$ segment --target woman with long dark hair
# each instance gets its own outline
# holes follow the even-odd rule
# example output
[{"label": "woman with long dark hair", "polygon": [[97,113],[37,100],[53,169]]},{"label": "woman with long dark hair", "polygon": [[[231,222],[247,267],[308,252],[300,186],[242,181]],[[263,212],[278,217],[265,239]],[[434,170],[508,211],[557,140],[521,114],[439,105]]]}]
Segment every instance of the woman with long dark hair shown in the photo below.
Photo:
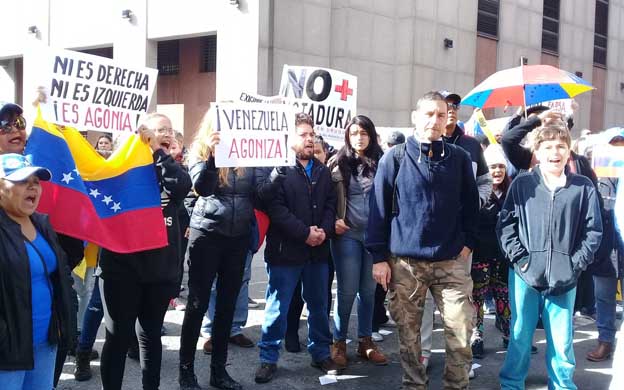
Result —
[{"label": "woman with long dark hair", "polygon": [[383,153],[378,141],[377,133],[373,123],[367,116],[357,115],[349,122],[345,129],[345,144],[331,161],[329,165],[336,188],[338,201],[335,227],[337,236],[331,242],[332,256],[334,260],[338,289],[334,317],[334,344],[332,348],[332,358],[335,363],[343,367],[347,365],[346,342],[350,315],[354,300],[357,296],[358,325],[358,336],[359,340],[357,352],[361,357],[379,365],[387,365],[387,359],[377,348],[372,339],[372,318],[376,283],[372,276],[372,258],[364,246],[365,232],[368,224],[369,196],[378,162]]}]

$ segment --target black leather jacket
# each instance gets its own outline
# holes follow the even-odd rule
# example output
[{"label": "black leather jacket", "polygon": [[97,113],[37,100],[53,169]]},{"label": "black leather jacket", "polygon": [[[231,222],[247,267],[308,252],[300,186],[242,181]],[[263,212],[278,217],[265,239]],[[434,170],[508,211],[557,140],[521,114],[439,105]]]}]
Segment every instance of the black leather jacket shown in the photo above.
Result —
[{"label": "black leather jacket", "polygon": [[[8,217],[4,211],[0,209],[0,370],[31,370],[34,366],[32,327],[31,277],[28,256],[20,226]],[[30,217],[33,223],[53,249],[57,260],[57,269],[49,276],[53,289],[53,304],[48,337],[50,343],[69,348],[74,343],[75,326],[71,318],[71,303],[70,299],[71,281],[65,254],[59,244],[57,236],[45,215],[35,213]]]},{"label": "black leather jacket", "polygon": [[594,254],[600,245],[602,234],[602,223],[597,191],[588,178],[567,172],[566,185],[552,193],[545,185],[538,165],[532,171],[518,175],[512,184],[506,198],[497,226],[497,232],[502,250],[514,267],[517,274],[530,286],[540,291],[544,294],[555,295],[563,294],[574,287],[579,275],[593,260]]},{"label": "black leather jacket", "polygon": [[237,237],[249,234],[254,218],[254,206],[258,201],[271,198],[277,186],[284,176],[280,174],[280,168],[244,168],[244,172],[240,176],[231,168],[228,175],[228,184],[224,185],[219,182],[219,171],[215,166],[214,158],[210,157],[207,161],[200,161],[191,164],[190,173],[193,184],[193,188],[199,196],[194,206],[190,223],[191,228],[208,232],[214,232],[229,237]]}]

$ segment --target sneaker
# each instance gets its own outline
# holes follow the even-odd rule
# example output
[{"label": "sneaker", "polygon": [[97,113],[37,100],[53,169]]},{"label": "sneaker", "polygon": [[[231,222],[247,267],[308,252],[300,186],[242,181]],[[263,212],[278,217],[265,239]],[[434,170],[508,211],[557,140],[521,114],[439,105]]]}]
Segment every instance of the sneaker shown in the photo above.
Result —
[{"label": "sneaker", "polygon": [[324,360],[319,362],[315,361],[312,361],[311,364],[312,367],[317,368],[323,372],[327,375],[339,375],[343,370],[343,368],[337,365],[330,357]]},{"label": "sneaker", "polygon": [[476,376],[474,369],[471,367],[469,371],[469,372],[468,376],[470,380],[475,378]]},{"label": "sneaker", "polygon": [[384,341],[384,337],[378,332],[372,332],[372,333],[371,337],[373,341],[378,342],[382,342]]},{"label": "sneaker", "polygon": [[419,361],[424,367],[426,371],[428,368],[430,358],[421,355],[419,359]]},{"label": "sneaker", "polygon": [[270,382],[273,378],[277,370],[277,365],[270,363],[261,363],[260,367],[256,370],[255,377],[255,382],[260,384],[262,383],[266,383]]},{"label": "sneaker", "polygon": [[212,353],[212,343],[211,338],[208,338],[205,342],[202,349],[203,349],[204,354],[209,355]]},{"label": "sneaker", "polygon": [[387,365],[388,361],[387,357],[380,351],[373,341],[371,337],[364,337],[360,339],[358,344],[357,353],[363,358],[368,360],[376,365]]},{"label": "sneaker", "polygon": [[337,365],[345,369],[348,363],[346,349],[346,340],[337,340],[330,346],[331,360]]},{"label": "sneaker", "polygon": [[484,352],[484,347],[483,340],[478,338],[473,341],[471,345],[473,359],[474,358],[480,359],[483,358]]},{"label": "sneaker", "polygon": [[241,333],[238,334],[229,338],[229,342],[243,348],[253,348],[254,346],[254,342],[243,334]]},{"label": "sneaker", "polygon": [[257,308],[261,305],[259,303],[255,301],[250,297],[248,297],[248,308]]}]

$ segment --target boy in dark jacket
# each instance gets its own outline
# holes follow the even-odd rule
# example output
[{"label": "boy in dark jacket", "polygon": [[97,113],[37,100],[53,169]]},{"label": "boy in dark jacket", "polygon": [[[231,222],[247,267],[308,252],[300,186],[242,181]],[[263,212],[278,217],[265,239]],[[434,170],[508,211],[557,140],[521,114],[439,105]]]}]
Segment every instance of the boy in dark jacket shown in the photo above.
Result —
[{"label": "boy in dark jacket", "polygon": [[254,380],[258,383],[270,382],[276,372],[280,346],[285,335],[288,309],[297,283],[301,278],[303,299],[307,302],[309,333],[308,350],[312,357],[312,365],[329,374],[336,374],[341,370],[331,359],[329,348],[332,338],[329,328],[327,307],[329,240],[334,232],[336,209],[336,196],[328,168],[314,157],[314,132],[312,119],[308,114],[298,113],[295,121],[297,136],[294,147],[297,158],[296,166],[286,168],[285,178],[281,183],[272,202],[268,202],[268,212],[271,222],[267,235],[265,257],[269,279],[266,292],[265,317],[259,344],[261,365],[256,372]]},{"label": "boy in dark jacket", "polygon": [[538,319],[541,315],[548,343],[546,351],[546,364],[549,375],[549,388],[576,389],[573,379],[575,360],[573,349],[573,313],[577,279],[580,273],[592,262],[594,252],[599,248],[602,232],[602,223],[597,193],[593,184],[587,178],[570,172],[567,165],[570,154],[570,134],[562,121],[551,121],[548,125],[538,129],[534,143],[534,154],[539,164],[531,171],[519,175],[512,184],[500,215],[497,231],[502,250],[514,268],[509,277],[509,294],[512,312],[509,349],[499,377],[502,389],[523,389],[530,361],[531,342]]}]

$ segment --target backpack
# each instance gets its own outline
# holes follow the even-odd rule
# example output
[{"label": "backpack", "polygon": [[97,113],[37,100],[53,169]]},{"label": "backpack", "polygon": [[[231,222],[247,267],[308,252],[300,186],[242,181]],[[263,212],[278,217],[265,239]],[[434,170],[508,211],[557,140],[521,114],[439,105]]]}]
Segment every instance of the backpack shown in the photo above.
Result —
[{"label": "backpack", "polygon": [[392,210],[392,215],[396,217],[399,213],[398,204],[398,198],[397,179],[401,164],[404,158],[406,149],[406,143],[403,143],[396,146],[395,147],[393,159],[394,161],[394,170],[393,187]]}]

